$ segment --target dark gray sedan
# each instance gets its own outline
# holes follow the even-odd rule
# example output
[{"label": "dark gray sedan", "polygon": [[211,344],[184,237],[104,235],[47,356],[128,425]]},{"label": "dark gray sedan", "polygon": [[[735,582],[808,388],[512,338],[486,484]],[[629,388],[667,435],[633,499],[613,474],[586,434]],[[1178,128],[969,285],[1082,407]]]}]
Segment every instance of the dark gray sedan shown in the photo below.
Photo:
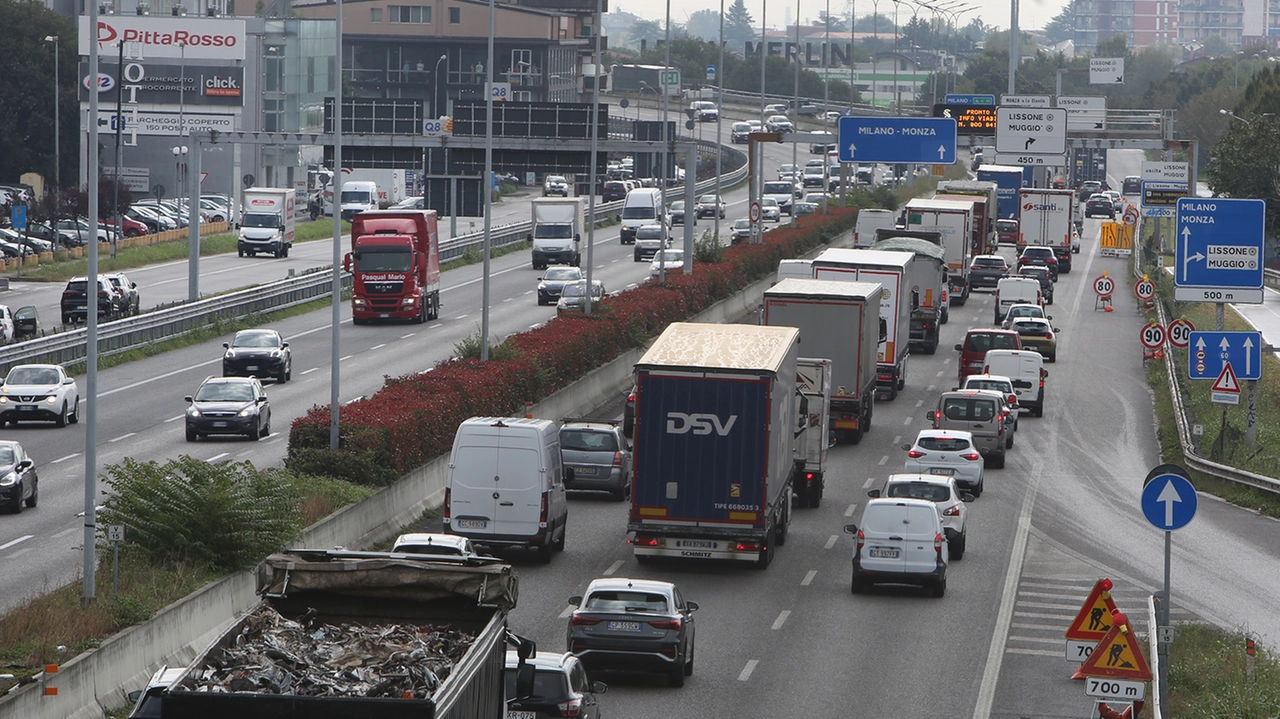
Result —
[{"label": "dark gray sedan", "polygon": [[676,585],[665,581],[606,577],[592,581],[584,595],[570,598],[569,603],[577,607],[569,619],[566,642],[568,650],[579,658],[588,669],[626,670],[665,673],[671,686],[682,687],[686,677],[693,675],[695,652],[695,630],[693,613],[699,608],[695,602],[686,601]]},{"label": "dark gray sedan", "polygon": [[20,444],[15,441],[0,441],[0,507],[8,507],[15,513],[20,513],[24,507],[33,508],[38,505],[38,479],[33,460],[29,458]]},{"label": "dark gray sedan", "polygon": [[583,280],[584,276],[580,267],[568,266],[548,268],[539,280],[537,291],[538,305],[554,304],[558,301],[566,284]]}]

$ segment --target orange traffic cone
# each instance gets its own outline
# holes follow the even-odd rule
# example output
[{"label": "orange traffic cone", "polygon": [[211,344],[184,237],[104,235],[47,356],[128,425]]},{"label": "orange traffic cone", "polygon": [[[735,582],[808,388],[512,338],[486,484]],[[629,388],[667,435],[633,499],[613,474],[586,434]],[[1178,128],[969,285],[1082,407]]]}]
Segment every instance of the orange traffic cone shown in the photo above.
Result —
[{"label": "orange traffic cone", "polygon": [[1105,312],[1111,312],[1115,310],[1111,304],[1107,304],[1104,309]]}]

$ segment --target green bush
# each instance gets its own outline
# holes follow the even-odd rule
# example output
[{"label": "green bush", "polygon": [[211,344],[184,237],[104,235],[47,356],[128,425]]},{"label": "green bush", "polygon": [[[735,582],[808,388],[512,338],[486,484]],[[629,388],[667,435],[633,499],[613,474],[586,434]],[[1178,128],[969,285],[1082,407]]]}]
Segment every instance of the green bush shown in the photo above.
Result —
[{"label": "green bush", "polygon": [[[285,463],[287,470],[296,475],[334,478],[358,485],[378,487],[390,485],[399,478],[399,474],[387,466],[390,460],[390,452],[384,462],[378,459],[381,452],[346,448],[340,452],[330,452],[326,449],[316,448],[295,447],[291,444]],[[373,447],[389,447],[389,438],[368,444]],[[364,428],[363,435],[378,434],[376,430]]]},{"label": "green bush", "polygon": [[278,473],[257,471],[250,462],[213,464],[185,456],[160,464],[153,461],[142,463],[131,459],[106,467],[104,483],[109,490],[99,520],[102,525],[125,525],[128,544],[156,561],[183,560],[205,563],[226,570],[246,568],[296,537],[302,526],[298,494],[289,480]]},{"label": "green bush", "polygon": [[694,243],[694,258],[697,263],[718,263],[722,261],[724,253],[724,248],[712,229],[704,230],[703,236]]}]

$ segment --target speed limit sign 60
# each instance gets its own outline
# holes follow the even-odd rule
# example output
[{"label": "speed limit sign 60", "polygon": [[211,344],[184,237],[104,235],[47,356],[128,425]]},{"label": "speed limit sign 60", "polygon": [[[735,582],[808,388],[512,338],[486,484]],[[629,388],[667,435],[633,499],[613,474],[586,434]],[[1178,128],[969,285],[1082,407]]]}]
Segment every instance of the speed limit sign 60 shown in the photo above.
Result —
[{"label": "speed limit sign 60", "polygon": [[1189,339],[1191,332],[1195,331],[1194,325],[1188,320],[1179,318],[1170,323],[1167,330],[1169,342],[1176,347],[1183,348],[1189,346]]},{"label": "speed limit sign 60", "polygon": [[1151,349],[1157,349],[1164,343],[1166,334],[1165,329],[1162,325],[1157,322],[1152,322],[1141,328],[1140,335],[1140,340],[1144,347]]},{"label": "speed limit sign 60", "polygon": [[1095,279],[1093,285],[1096,293],[1101,297],[1110,297],[1115,288],[1115,284],[1114,280],[1104,274]]},{"label": "speed limit sign 60", "polygon": [[1135,283],[1134,288],[1135,296],[1140,300],[1146,301],[1152,299],[1155,293],[1155,284],[1149,280],[1144,278]]}]

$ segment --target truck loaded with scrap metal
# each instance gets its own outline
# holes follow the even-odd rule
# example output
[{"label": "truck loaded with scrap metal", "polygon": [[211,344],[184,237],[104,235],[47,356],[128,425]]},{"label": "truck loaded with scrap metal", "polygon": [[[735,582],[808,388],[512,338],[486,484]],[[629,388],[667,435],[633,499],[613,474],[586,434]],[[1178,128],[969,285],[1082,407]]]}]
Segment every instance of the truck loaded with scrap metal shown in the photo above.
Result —
[{"label": "truck loaded with scrap metal", "polygon": [[879,308],[882,289],[878,283],[785,278],[765,291],[762,321],[765,325],[799,328],[804,355],[829,359],[831,363],[830,422],[837,441],[857,444],[871,425],[876,386],[878,345],[886,335]]},{"label": "truck loaded with scrap metal", "polygon": [[437,214],[434,210],[376,210],[357,214],[352,220],[351,238],[352,250],[344,258],[343,268],[353,273],[352,307],[354,324],[363,324],[377,320],[408,320],[419,323],[438,318],[440,309],[440,268]]},{"label": "truck loaded with scrap metal", "polygon": [[537,652],[532,643],[509,632],[506,621],[517,600],[517,578],[510,566],[490,559],[464,563],[428,561],[403,554],[349,552],[301,549],[270,556],[256,569],[256,586],[262,602],[239,617],[159,693],[160,719],[259,719],[293,717],[316,719],[500,719],[506,715],[504,673],[508,643],[525,659]]},{"label": "truck loaded with scrap metal", "polygon": [[643,564],[661,557],[729,560],[752,563],[763,569],[771,563],[775,546],[784,543],[790,519],[792,486],[797,469],[793,443],[797,432],[808,423],[795,378],[800,331],[793,327],[675,323],[670,325],[636,364],[635,415],[633,457],[633,497],[627,529],[636,559]]}]

